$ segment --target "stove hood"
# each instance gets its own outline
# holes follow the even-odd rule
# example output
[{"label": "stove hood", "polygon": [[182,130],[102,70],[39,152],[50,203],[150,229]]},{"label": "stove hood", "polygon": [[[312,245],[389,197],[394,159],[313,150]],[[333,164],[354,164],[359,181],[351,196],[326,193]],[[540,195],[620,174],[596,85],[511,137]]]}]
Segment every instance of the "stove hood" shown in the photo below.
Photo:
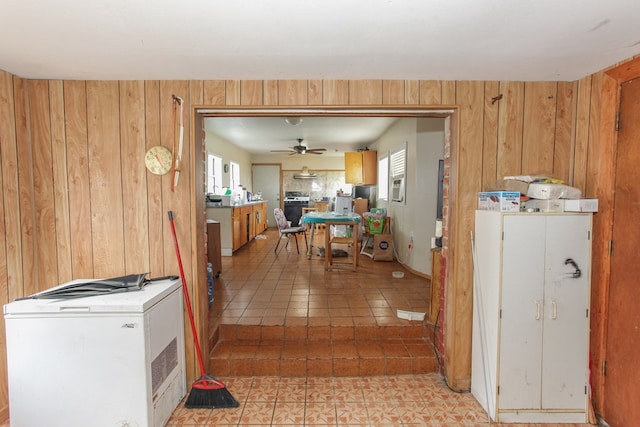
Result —
[{"label": "stove hood", "polygon": [[294,174],[293,177],[295,179],[313,179],[317,177],[317,173],[310,173],[307,167],[303,167],[301,172],[299,173]]}]

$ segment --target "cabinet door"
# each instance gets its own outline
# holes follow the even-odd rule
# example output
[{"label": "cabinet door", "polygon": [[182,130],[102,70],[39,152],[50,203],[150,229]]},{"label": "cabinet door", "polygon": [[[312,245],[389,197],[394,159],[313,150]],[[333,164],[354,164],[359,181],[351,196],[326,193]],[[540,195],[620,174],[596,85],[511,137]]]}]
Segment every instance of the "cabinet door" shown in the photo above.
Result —
[{"label": "cabinet door", "polygon": [[242,246],[241,237],[242,233],[241,232],[242,227],[241,222],[241,208],[233,208],[233,215],[232,219],[233,225],[233,233],[232,237],[233,239],[233,250],[236,250]]},{"label": "cabinet door", "polygon": [[[547,239],[545,262],[545,283],[544,336],[542,347],[542,407],[546,409],[585,409],[586,405],[585,386],[588,382],[587,374],[588,360],[588,339],[589,321],[588,314],[590,286],[590,262],[591,244],[590,237],[591,215],[559,215],[547,217],[546,235]],[[567,259],[573,260],[580,269],[580,277],[573,277],[577,269],[570,263],[565,263]]]},{"label": "cabinet door", "polygon": [[345,152],[345,182],[352,184],[359,184],[363,182],[363,158],[361,152]]},{"label": "cabinet door", "polygon": [[375,185],[377,182],[377,151],[362,151],[362,179],[361,183],[367,185]]},{"label": "cabinet door", "polygon": [[503,230],[500,337],[499,362],[499,396],[498,400],[500,409],[535,409],[540,408],[542,354],[543,310],[545,235],[545,217],[532,215],[504,215]]}]

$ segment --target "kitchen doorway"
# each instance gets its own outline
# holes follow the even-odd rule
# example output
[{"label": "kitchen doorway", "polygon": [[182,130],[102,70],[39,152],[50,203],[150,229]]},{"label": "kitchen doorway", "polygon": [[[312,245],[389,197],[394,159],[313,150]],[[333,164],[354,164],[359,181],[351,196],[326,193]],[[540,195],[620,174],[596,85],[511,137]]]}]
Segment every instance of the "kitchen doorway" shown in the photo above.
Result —
[{"label": "kitchen doorway", "polygon": [[282,181],[281,168],[281,164],[252,164],[252,187],[254,194],[261,193],[262,199],[267,201],[267,223],[269,227],[276,225],[274,214],[274,208],[281,208]]}]

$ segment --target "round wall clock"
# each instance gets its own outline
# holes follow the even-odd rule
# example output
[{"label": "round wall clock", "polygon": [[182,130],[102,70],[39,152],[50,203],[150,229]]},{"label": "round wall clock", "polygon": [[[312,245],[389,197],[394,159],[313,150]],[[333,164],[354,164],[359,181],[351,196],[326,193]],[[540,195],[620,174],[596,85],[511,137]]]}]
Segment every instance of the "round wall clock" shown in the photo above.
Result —
[{"label": "round wall clock", "polygon": [[227,173],[229,168],[228,164],[224,164],[224,167],[223,168],[225,173]]},{"label": "round wall clock", "polygon": [[157,175],[163,175],[167,173],[171,170],[173,158],[171,151],[167,148],[162,146],[154,146],[147,151],[145,157],[145,165],[150,172]]}]

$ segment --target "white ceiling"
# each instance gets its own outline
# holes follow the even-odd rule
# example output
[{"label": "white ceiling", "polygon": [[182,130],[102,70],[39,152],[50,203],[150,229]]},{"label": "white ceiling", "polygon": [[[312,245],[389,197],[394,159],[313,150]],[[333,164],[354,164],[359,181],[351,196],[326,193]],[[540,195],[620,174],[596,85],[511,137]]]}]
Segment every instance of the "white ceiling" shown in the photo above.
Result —
[{"label": "white ceiling", "polygon": [[302,144],[311,149],[316,148],[327,148],[321,155],[330,156],[342,156],[345,151],[355,151],[363,149],[375,141],[398,119],[391,117],[313,117],[302,117],[302,122],[296,125],[287,124],[284,117],[218,117],[205,119],[205,130],[254,154],[270,154],[287,157],[290,153],[271,153],[271,150],[287,150],[298,143],[297,138],[303,138]]},{"label": "white ceiling", "polygon": [[0,68],[23,78],[123,80],[134,79],[400,79],[556,81],[574,81],[640,52],[640,0],[387,0],[187,0],[2,0],[0,13]]}]

